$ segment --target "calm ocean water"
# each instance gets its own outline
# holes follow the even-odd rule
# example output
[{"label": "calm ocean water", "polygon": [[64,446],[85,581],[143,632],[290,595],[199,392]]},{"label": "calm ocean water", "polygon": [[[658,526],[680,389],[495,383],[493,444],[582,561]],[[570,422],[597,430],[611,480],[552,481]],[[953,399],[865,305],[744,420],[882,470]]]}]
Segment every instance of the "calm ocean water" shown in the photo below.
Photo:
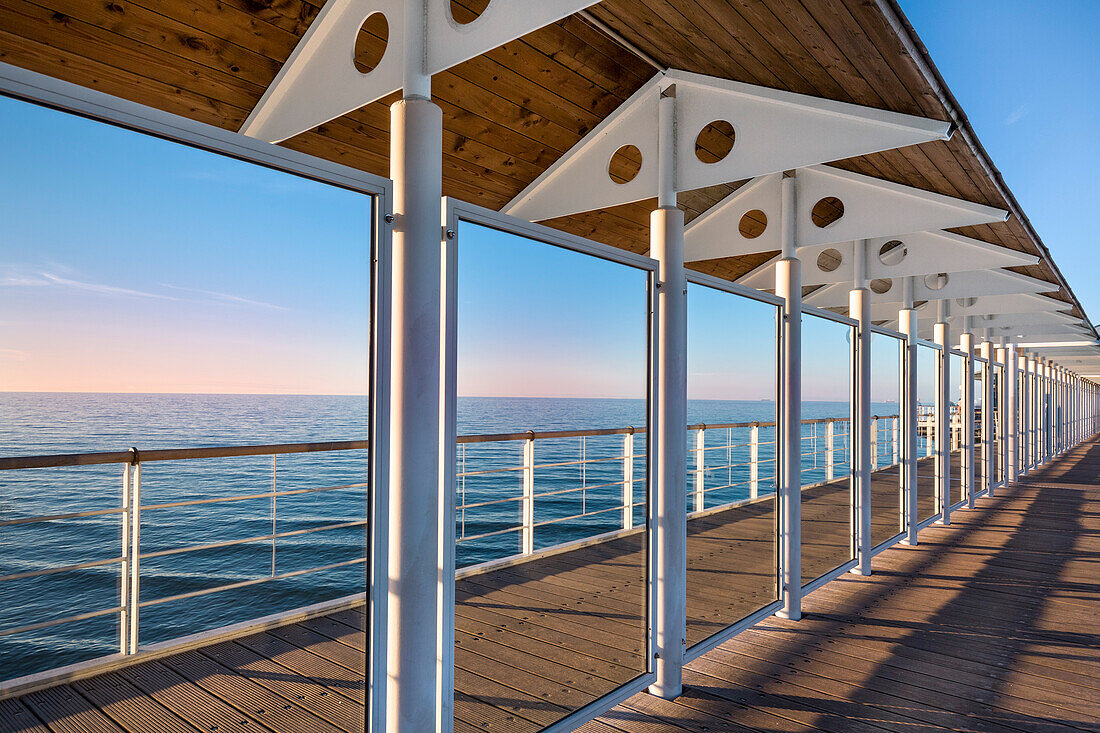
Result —
[{"label": "calm ocean water", "polygon": [[[0,456],[100,451],[365,439],[367,432],[367,399],[344,396],[163,395],[0,393]],[[366,456],[364,450],[279,456],[274,465],[271,456],[146,463],[142,469],[142,506],[269,492],[274,482],[279,491],[335,486],[348,488],[278,498],[274,530],[285,533],[366,518]],[[9,636],[3,630],[119,605],[119,565],[109,565],[0,583],[0,680],[117,651],[116,614]],[[535,492],[551,494],[535,501],[536,548],[622,527],[623,436],[536,440]],[[359,526],[250,543],[145,559],[141,564],[141,602],[363,557],[364,529]],[[364,567],[359,564],[141,608],[141,643],[145,645],[365,590]],[[522,442],[460,445],[456,557],[461,567],[518,551],[520,472],[482,472],[521,465]],[[645,426],[645,407],[642,400],[495,398],[460,398],[459,434]],[[118,508],[121,496],[122,468],[112,465],[0,472],[0,522],[40,515]],[[0,576],[120,556],[120,514],[0,527]],[[143,510],[141,550],[146,553],[270,534],[273,526],[271,498]],[[706,431],[707,507],[748,497],[748,429]],[[689,423],[774,421],[774,403],[765,401],[691,401]],[[761,494],[773,490],[774,433],[761,429]],[[645,440],[642,434],[634,438],[634,501],[645,502]],[[847,417],[848,403],[808,403],[803,417]],[[808,481],[824,479],[824,467],[811,455],[804,460]],[[877,414],[890,414],[894,405],[875,405]],[[635,523],[644,522],[644,506],[635,508]]]}]

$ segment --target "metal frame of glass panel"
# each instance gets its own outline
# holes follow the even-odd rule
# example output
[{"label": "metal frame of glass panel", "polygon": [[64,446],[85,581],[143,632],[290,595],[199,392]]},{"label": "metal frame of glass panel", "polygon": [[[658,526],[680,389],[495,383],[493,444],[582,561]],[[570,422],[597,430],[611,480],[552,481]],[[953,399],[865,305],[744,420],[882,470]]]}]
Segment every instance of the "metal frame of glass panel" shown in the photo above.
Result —
[{"label": "metal frame of glass panel", "polygon": [[[895,421],[898,426],[894,439],[897,443],[897,468],[899,476],[899,525],[899,530],[894,536],[873,546],[871,550],[872,557],[902,540],[906,535],[908,519],[906,508],[905,461],[904,450],[901,432],[901,414]],[[905,334],[872,324],[871,331],[873,335],[885,336],[895,340],[898,352],[898,410],[908,398],[907,391],[908,379],[907,338]],[[874,372],[874,359],[872,354],[872,379]]]},{"label": "metal frame of glass panel", "polygon": [[[648,332],[647,357],[647,425],[657,425],[657,402],[655,388],[657,322],[657,262],[647,257],[572,235],[445,196],[443,202],[444,246],[444,387],[447,412],[444,416],[443,491],[441,513],[443,592],[442,686],[444,696],[453,696],[454,685],[455,605],[455,522],[457,415],[457,366],[458,254],[460,222],[472,223],[518,236],[532,243],[559,247],[647,272]],[[654,580],[656,544],[654,540],[656,521],[652,489],[656,484],[657,463],[654,454],[655,441],[646,441],[646,567],[646,650],[647,669],[637,677],[549,725],[545,731],[566,731],[574,729],[655,682],[656,675],[653,651],[656,647],[656,590]]]},{"label": "metal frame of glass panel", "polygon": [[[379,592],[387,575],[387,553],[388,417],[390,325],[389,308],[389,268],[392,228],[392,182],[388,179],[236,133],[64,81],[0,63],[0,94],[140,133],[370,196],[372,210],[369,237],[371,277],[368,426],[369,528],[366,539],[368,652],[366,677],[368,717],[377,713],[373,682],[385,668],[385,599]],[[102,660],[89,660],[89,668]]]},{"label": "metal frame of glass panel", "polygon": [[[782,298],[702,273],[689,271],[686,278],[689,285],[697,285],[776,307],[775,340],[776,439],[775,461],[778,470],[784,448],[781,444],[779,423],[784,412],[780,409],[780,402],[784,393],[782,381],[783,375],[779,362],[779,356],[782,352],[783,329],[782,324],[785,302]],[[788,500],[784,493],[779,491],[778,480],[776,482],[774,535],[775,539],[775,566],[776,600],[754,611],[743,618],[688,648],[685,653],[685,663],[697,658],[746,629],[773,614],[782,607],[782,558],[780,530],[780,519],[783,509],[783,502]],[[688,313],[690,319],[691,307],[689,300]]]}]

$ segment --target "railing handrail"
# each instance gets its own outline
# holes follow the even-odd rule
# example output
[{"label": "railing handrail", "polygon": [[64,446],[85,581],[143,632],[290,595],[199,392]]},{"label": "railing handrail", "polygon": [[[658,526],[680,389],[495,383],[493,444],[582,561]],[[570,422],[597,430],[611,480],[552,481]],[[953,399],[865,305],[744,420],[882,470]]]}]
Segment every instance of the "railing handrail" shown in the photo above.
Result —
[{"label": "railing handrail", "polygon": [[[136,450],[0,457],[0,470],[115,464],[132,464],[156,461],[274,455],[368,449],[369,440],[353,441],[305,442],[297,443],[184,448]],[[458,436],[457,442],[469,444],[507,441],[637,434],[647,433],[646,427],[628,427],[617,428],[550,431],[529,431]],[[697,423],[686,426],[688,431],[701,430],[760,427],[776,427],[776,421],[749,421],[732,423]],[[850,417],[803,419],[802,425],[836,422],[850,422]],[[898,417],[897,415],[874,416],[878,419]]]}]

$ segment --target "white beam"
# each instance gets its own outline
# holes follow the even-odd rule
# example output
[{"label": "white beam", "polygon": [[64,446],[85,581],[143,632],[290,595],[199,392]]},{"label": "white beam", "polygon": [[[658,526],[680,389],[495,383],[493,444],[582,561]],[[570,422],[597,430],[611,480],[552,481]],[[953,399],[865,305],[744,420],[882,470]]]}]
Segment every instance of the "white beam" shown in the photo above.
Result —
[{"label": "white beam", "polygon": [[[327,0],[322,8],[240,129],[243,134],[271,142],[281,141],[364,106],[402,88],[406,97],[430,96],[430,89],[420,88],[422,83],[411,84],[409,66],[417,67],[413,74],[427,77],[509,42],[593,4],[590,0],[541,0],[535,4],[524,0],[492,0],[480,16],[468,23],[458,24],[452,16],[450,0]],[[385,17],[388,34],[385,49],[376,66],[364,74],[354,64],[356,41],[366,20],[377,13]]]},{"label": "white beam", "polygon": [[[913,285],[913,299],[917,301],[934,301],[1008,294],[1054,292],[1059,287],[1055,284],[1006,270],[999,269],[956,273],[946,273],[941,277],[930,275],[923,278],[915,278]],[[843,284],[834,284],[818,289],[806,297],[806,303],[819,307],[843,307],[846,303],[847,291]],[[880,303],[900,303],[902,299],[900,287],[895,287],[883,294],[872,293],[872,301]]]},{"label": "white beam", "polygon": [[[860,239],[876,239],[1007,220],[1006,211],[823,165],[798,169],[799,203],[796,218],[796,242],[798,247],[832,244]],[[748,212],[760,211],[772,222],[779,206],[778,185],[774,176],[766,176],[746,184],[690,223],[685,236],[686,258],[693,261],[779,250],[779,236],[775,227],[765,227],[763,233],[753,237],[742,235],[740,223]],[[843,215],[824,226],[815,223],[813,213],[816,205],[828,198],[838,199],[843,207]]]},{"label": "white beam", "polygon": [[[868,279],[889,280],[891,287],[900,286],[900,278],[945,272],[951,273],[1037,264],[1037,257],[996,245],[944,231],[929,231],[900,236],[883,236],[867,240],[866,270]],[[806,264],[803,285],[815,285],[851,282],[855,260],[853,241],[802,247],[797,254]],[[774,258],[737,281],[760,290],[770,287]],[[832,256],[819,263],[819,258],[824,252]],[[840,257],[839,265],[833,266],[838,253]]]},{"label": "white beam", "polygon": [[[692,190],[855,156],[950,137],[947,123],[671,69],[657,75],[604,120],[509,203],[503,211],[534,221],[643,200],[657,195],[656,158],[656,128],[658,97],[663,89],[674,84],[678,91],[676,122],[678,133],[675,185],[677,191]],[[733,129],[733,145],[727,155],[716,162],[704,162],[696,156],[696,141],[700,132],[712,122],[727,122]],[[616,151],[631,144],[641,154],[641,167],[634,179],[622,184],[611,179],[608,166]],[[779,222],[778,207],[770,212],[773,226]]]}]

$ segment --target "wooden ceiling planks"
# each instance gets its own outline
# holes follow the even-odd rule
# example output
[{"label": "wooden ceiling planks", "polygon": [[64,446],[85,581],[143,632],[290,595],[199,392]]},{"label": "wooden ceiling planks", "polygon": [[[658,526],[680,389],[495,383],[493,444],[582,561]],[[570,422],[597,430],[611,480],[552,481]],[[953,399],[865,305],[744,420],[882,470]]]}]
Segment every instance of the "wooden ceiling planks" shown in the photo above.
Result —
[{"label": "wooden ceiling planks", "polygon": [[[323,0],[0,0],[0,60],[225,128],[238,128],[318,13]],[[666,66],[847,102],[946,120],[947,111],[875,3],[868,0],[608,0],[589,9],[593,16]],[[654,68],[579,16],[572,16],[434,76],[432,93],[444,111],[444,192],[498,210],[648,79]],[[974,151],[957,135],[953,139],[836,162],[838,167],[985,204],[1008,208]],[[382,175],[388,175],[389,99],[374,103],[285,142],[286,146]],[[646,251],[650,201],[550,221],[553,226],[633,251]],[[959,229],[959,233],[1034,254],[1040,253],[1020,221]],[[767,254],[703,262],[696,266],[721,277],[736,278],[771,257]],[[680,202],[690,220],[738,187],[728,185],[682,194]],[[1054,283],[1058,277],[1046,261],[1016,270]],[[455,14],[473,18],[487,0],[456,0]],[[367,50],[380,51],[384,40],[364,33]],[[1058,299],[1072,302],[1064,290]]]}]

